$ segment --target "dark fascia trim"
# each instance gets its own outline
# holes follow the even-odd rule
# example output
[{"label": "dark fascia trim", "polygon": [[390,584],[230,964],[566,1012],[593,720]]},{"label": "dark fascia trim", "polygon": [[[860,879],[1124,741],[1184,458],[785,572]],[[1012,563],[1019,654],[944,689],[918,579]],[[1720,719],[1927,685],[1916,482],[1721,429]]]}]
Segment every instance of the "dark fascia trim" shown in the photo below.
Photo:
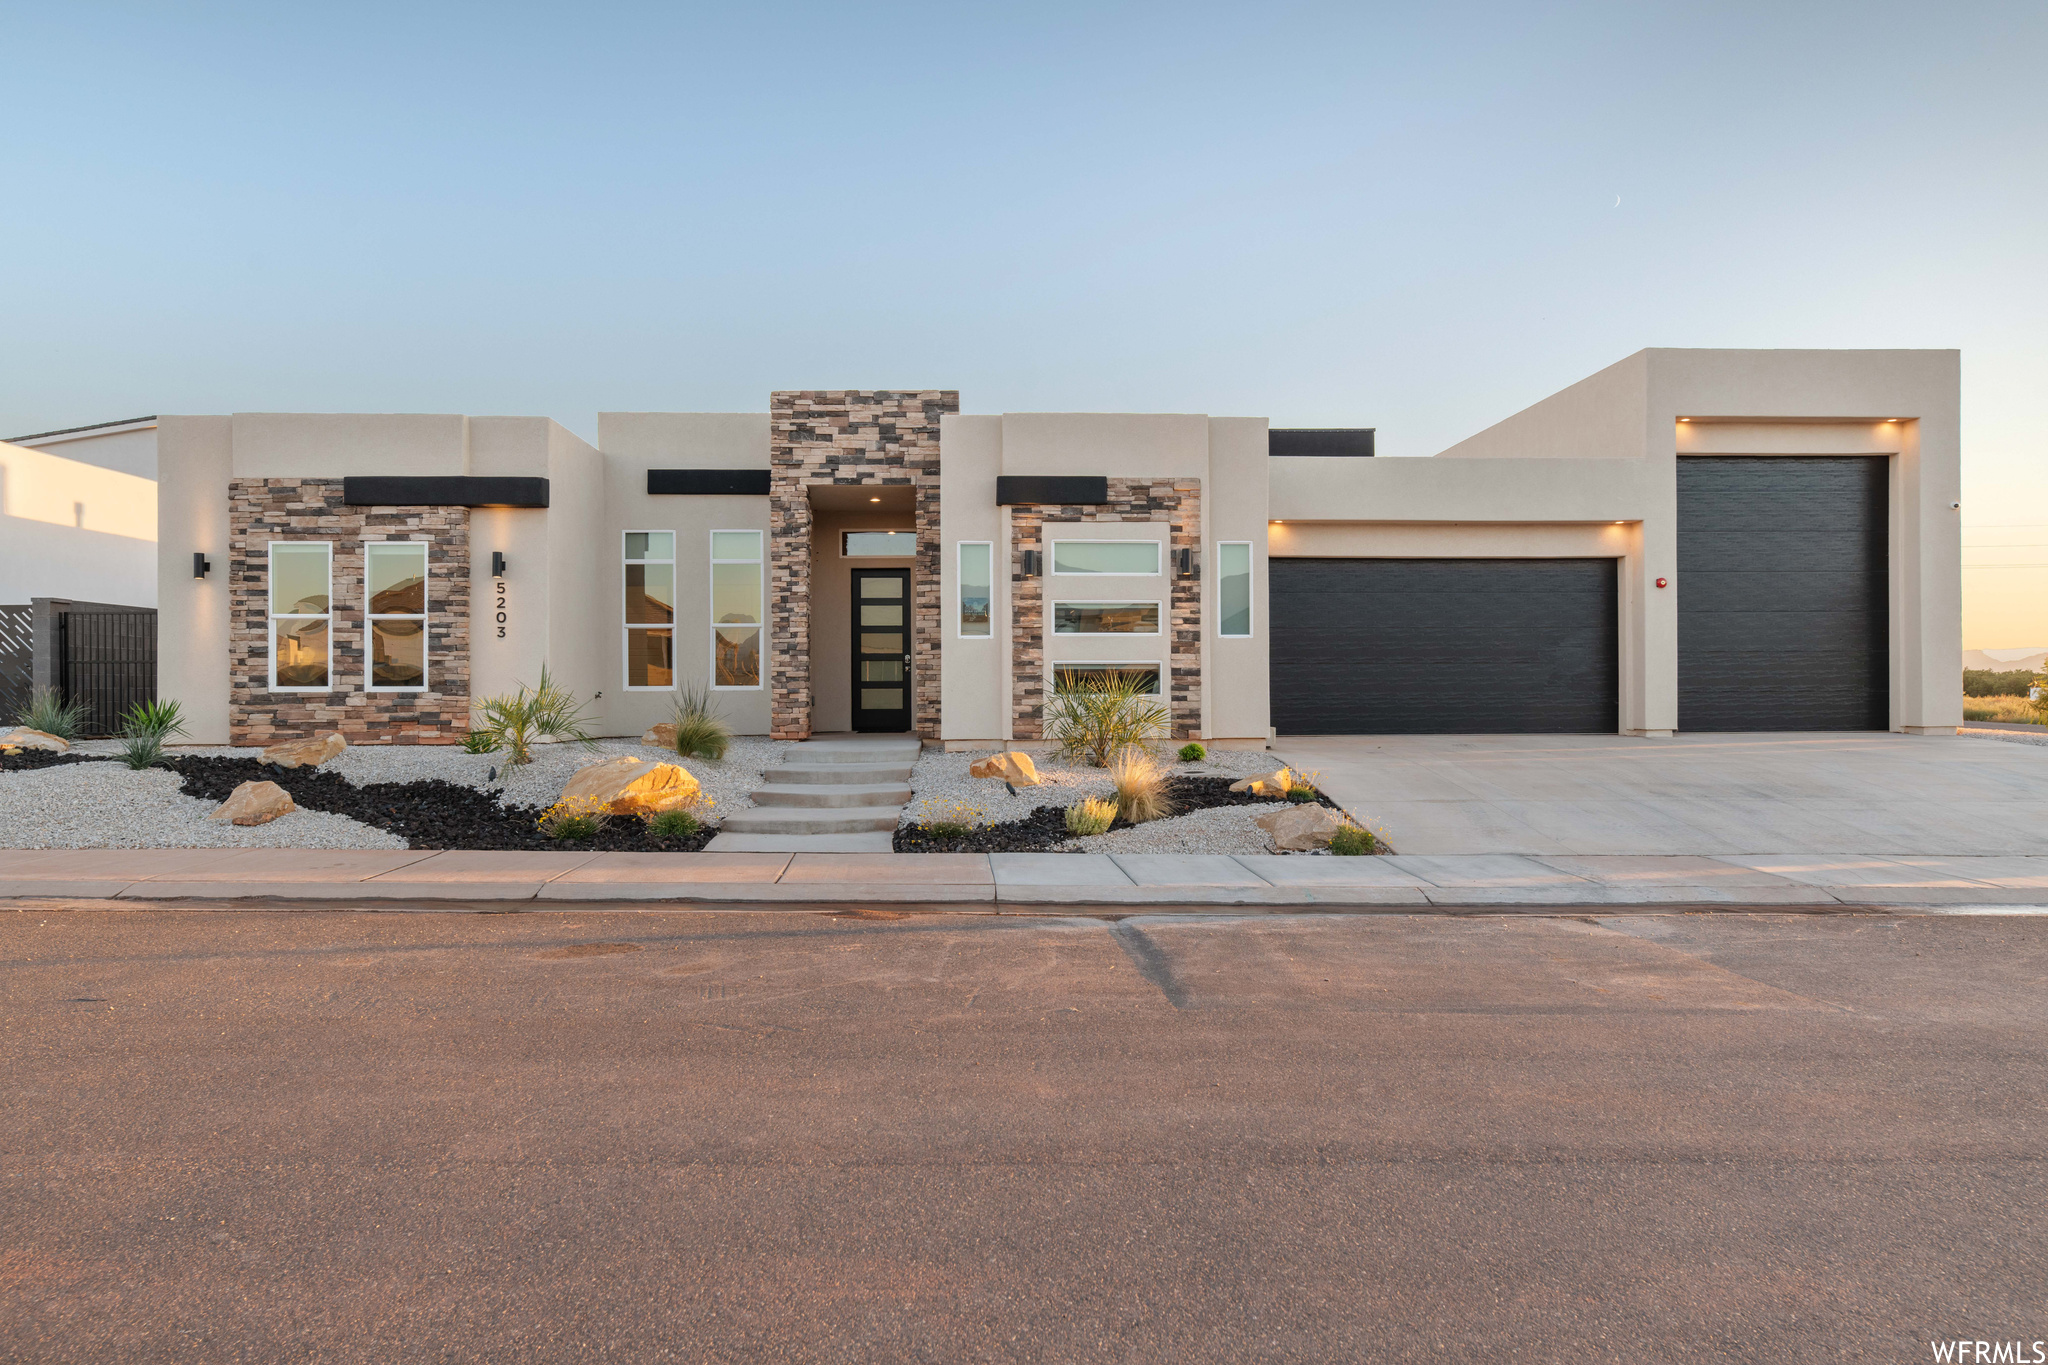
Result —
[{"label": "dark fascia trim", "polygon": [[1099,505],[1109,502],[1106,476],[1016,476],[998,476],[997,483],[997,505]]},{"label": "dark fascia trim", "polygon": [[359,476],[343,478],[343,500],[347,506],[441,506],[541,508],[549,507],[549,480],[541,477],[505,476]]},{"label": "dark fascia trim", "polygon": [[1295,457],[1373,457],[1375,453],[1375,428],[1283,429],[1269,429],[1269,455]]},{"label": "dark fascia trim", "polygon": [[35,433],[2,439],[10,443],[22,443],[59,436],[78,434],[108,428],[132,426],[157,421],[155,414],[142,417],[105,422]]},{"label": "dark fascia trim", "polygon": [[769,494],[771,472],[767,469],[648,469],[647,474],[647,494],[652,495],[750,495],[765,496]]}]

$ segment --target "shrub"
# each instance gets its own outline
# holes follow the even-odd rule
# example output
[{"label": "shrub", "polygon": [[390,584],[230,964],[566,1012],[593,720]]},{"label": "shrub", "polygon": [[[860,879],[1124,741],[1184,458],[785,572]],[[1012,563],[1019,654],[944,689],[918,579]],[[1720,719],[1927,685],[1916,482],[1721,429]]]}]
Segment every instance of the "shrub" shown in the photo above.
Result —
[{"label": "shrub", "polygon": [[35,690],[28,705],[17,713],[16,721],[23,726],[70,741],[79,737],[89,710],[88,704],[81,699],[66,701],[55,688],[43,687]]},{"label": "shrub", "polygon": [[1115,805],[1118,813],[1129,823],[1138,824],[1172,815],[1175,808],[1165,791],[1167,770],[1160,760],[1146,749],[1130,747],[1117,754],[1110,767],[1111,777],[1115,784]]},{"label": "shrub", "polygon": [[1065,690],[1057,693],[1046,706],[1047,732],[1065,759],[1081,759],[1091,766],[1106,767],[1123,749],[1145,745],[1170,727],[1170,712],[1162,698],[1139,690],[1146,685],[1141,677],[1123,673],[1106,673],[1079,678]]},{"label": "shrub", "polygon": [[531,762],[531,745],[542,738],[575,741],[589,747],[593,742],[582,716],[582,706],[570,691],[552,681],[543,665],[538,686],[530,689],[522,684],[515,693],[480,699],[476,704],[470,733],[489,741],[491,748],[509,751],[504,765],[507,769]]},{"label": "shrub", "polygon": [[961,801],[938,801],[928,800],[921,804],[922,817],[917,822],[927,834],[939,838],[959,838],[967,835],[987,817],[983,808]]},{"label": "shrub", "polygon": [[546,809],[536,822],[537,828],[548,837],[559,840],[573,840],[595,837],[609,822],[610,816],[603,803],[581,797],[557,802]]},{"label": "shrub", "polygon": [[1099,798],[1088,798],[1075,805],[1068,807],[1065,813],[1065,826],[1070,834],[1085,836],[1102,834],[1107,831],[1117,815],[1117,806],[1113,801]]},{"label": "shrub", "polygon": [[1304,804],[1318,801],[1320,794],[1318,789],[1321,773],[1317,770],[1297,770],[1289,769],[1289,787],[1285,798],[1293,804]]},{"label": "shrub", "polygon": [[1963,673],[1963,690],[1966,697],[2026,696],[2036,678],[2031,670],[2020,669],[2004,671],[1967,669]]},{"label": "shrub", "polygon": [[698,833],[701,828],[701,820],[691,809],[677,808],[654,813],[646,818],[647,833],[650,837],[658,839],[677,839],[690,837]]},{"label": "shrub", "polygon": [[1332,854],[1340,856],[1360,856],[1373,854],[1378,851],[1379,841],[1372,832],[1355,825],[1348,824],[1333,833],[1328,847]]},{"label": "shrub", "polygon": [[464,753],[478,755],[495,752],[499,746],[494,736],[483,731],[471,730],[464,736],[461,747]]},{"label": "shrub", "polygon": [[714,761],[722,761],[732,739],[731,730],[713,711],[711,690],[707,684],[685,684],[680,688],[674,705],[675,749],[680,756],[699,757]]},{"label": "shrub", "polygon": [[1207,756],[1206,749],[1199,743],[1190,743],[1183,746],[1178,752],[1178,758],[1183,762],[1200,762],[1205,760]]},{"label": "shrub", "polygon": [[186,732],[180,704],[174,700],[151,700],[136,703],[121,718],[121,741],[120,760],[131,769],[140,770],[153,766],[162,759],[164,743],[168,737]]},{"label": "shrub", "polygon": [[1997,695],[1964,699],[1963,715],[1966,721],[1990,721],[2031,724],[2041,722],[2044,718],[2037,702],[2031,702],[2024,697]]}]

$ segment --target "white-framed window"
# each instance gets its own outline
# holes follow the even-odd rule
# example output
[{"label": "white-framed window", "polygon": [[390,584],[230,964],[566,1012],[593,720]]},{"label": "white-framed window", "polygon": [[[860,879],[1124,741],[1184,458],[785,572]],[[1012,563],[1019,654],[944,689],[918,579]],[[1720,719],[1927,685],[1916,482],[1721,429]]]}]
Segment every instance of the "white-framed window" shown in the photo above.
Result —
[{"label": "white-framed window", "polygon": [[1161,572],[1161,543],[1156,540],[1057,539],[1052,542],[1051,571],[1056,574],[1086,575],[1158,576]]},{"label": "white-framed window", "polygon": [[715,690],[759,690],[762,686],[761,665],[765,578],[763,556],[764,533],[754,530],[715,530],[711,532],[711,607],[712,685]]},{"label": "white-framed window", "polygon": [[917,552],[917,533],[913,530],[854,530],[842,532],[842,557],[914,557]]},{"label": "white-framed window", "polygon": [[1253,634],[1252,545],[1251,541],[1219,541],[1217,545],[1217,633],[1220,637],[1235,638],[1249,637]]},{"label": "white-framed window", "polygon": [[956,581],[957,603],[956,625],[958,637],[965,639],[992,637],[993,571],[993,541],[962,541],[957,544],[958,572]]},{"label": "white-framed window", "polygon": [[1162,604],[1157,601],[1085,601],[1087,602],[1053,602],[1051,612],[1054,635],[1157,635],[1161,633]]},{"label": "white-framed window", "polygon": [[271,542],[268,547],[268,597],[271,647],[268,684],[271,691],[327,691],[331,689],[332,545],[324,542]]},{"label": "white-framed window", "polygon": [[365,542],[365,607],[367,646],[365,688],[371,691],[424,691],[427,686],[427,591],[429,543],[423,541]]},{"label": "white-framed window", "polygon": [[624,673],[626,690],[672,690],[675,684],[674,649],[675,589],[675,533],[671,531],[629,531],[623,532],[624,601]]},{"label": "white-framed window", "polygon": [[1093,661],[1063,661],[1051,665],[1054,695],[1071,692],[1092,680],[1114,678],[1138,681],[1142,695],[1161,695],[1162,665],[1156,661],[1097,662]]}]

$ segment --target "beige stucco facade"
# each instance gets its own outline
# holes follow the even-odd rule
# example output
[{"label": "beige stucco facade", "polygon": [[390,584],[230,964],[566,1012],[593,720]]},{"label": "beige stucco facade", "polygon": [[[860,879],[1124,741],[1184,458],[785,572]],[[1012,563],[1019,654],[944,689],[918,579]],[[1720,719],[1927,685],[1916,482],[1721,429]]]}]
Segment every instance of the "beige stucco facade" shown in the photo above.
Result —
[{"label": "beige stucco facade", "polygon": [[[898,479],[887,420],[838,441],[861,461],[799,483],[810,548],[802,586],[809,673],[800,698],[777,701],[765,661],[781,647],[763,600],[763,675],[756,685],[718,687],[713,702],[737,733],[836,732],[854,725],[851,575],[857,564],[907,569],[920,604],[937,583],[938,628],[920,616],[915,686],[937,685],[938,724],[926,739],[964,748],[1039,740],[1037,704],[1062,662],[1156,666],[1175,694],[1177,728],[1215,743],[1261,745],[1271,736],[1274,687],[1268,582],[1273,558],[1609,559],[1618,577],[1619,729],[1657,737],[1678,725],[1677,461],[1689,455],[1866,455],[1889,462],[1890,723],[1909,732],[1959,724],[1958,355],[1943,351],[1644,351],[1612,366],[1426,460],[1271,455],[1266,419],[1185,414],[966,414],[942,391],[886,391],[875,402],[927,400],[940,451],[934,479],[927,435]],[[155,420],[162,653],[159,692],[183,701],[200,743],[227,738],[229,615],[225,575],[191,576],[195,550],[227,564],[229,484],[236,480],[334,480],[357,476],[545,479],[546,505],[469,507],[470,695],[486,696],[536,681],[542,666],[585,699],[602,734],[633,735],[670,715],[677,684],[711,680],[710,553],[714,531],[756,532],[765,550],[777,533],[770,499],[771,417],[764,413],[601,413],[594,446],[545,418],[436,415],[247,414]],[[625,536],[650,530],[674,536],[673,680],[629,687],[624,629]],[[1054,548],[1062,540],[1150,540],[1158,572],[1079,576],[1058,570]],[[936,487],[938,556],[847,559],[840,538],[849,529],[911,530]],[[1060,603],[1159,603],[1157,634],[1076,635],[1051,627]],[[1252,556],[1252,633],[1218,634],[1218,546],[1245,542]],[[993,569],[988,634],[961,633],[961,546],[985,546]],[[1110,502],[1059,508],[999,492],[1013,480],[1108,480]],[[650,470],[741,476],[749,491],[650,492]],[[820,394],[856,413],[866,395]]]}]

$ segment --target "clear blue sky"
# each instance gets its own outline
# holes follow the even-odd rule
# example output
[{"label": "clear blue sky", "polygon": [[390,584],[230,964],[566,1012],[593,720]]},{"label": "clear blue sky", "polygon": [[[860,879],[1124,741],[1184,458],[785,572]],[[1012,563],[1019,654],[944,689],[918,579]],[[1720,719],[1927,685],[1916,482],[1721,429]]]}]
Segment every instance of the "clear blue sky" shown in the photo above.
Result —
[{"label": "clear blue sky", "polygon": [[[598,409],[762,409],[772,387],[957,386],[967,410],[1159,410],[1266,415],[1283,424],[1375,424],[1387,454],[1428,454],[1642,346],[1939,346],[1965,351],[1967,518],[1975,545],[2048,536],[2048,397],[2048,5],[1244,5],[164,6],[1,4],[0,433],[152,413],[265,409],[545,413],[590,436]],[[2004,557],[2048,564],[2048,546]]]}]

